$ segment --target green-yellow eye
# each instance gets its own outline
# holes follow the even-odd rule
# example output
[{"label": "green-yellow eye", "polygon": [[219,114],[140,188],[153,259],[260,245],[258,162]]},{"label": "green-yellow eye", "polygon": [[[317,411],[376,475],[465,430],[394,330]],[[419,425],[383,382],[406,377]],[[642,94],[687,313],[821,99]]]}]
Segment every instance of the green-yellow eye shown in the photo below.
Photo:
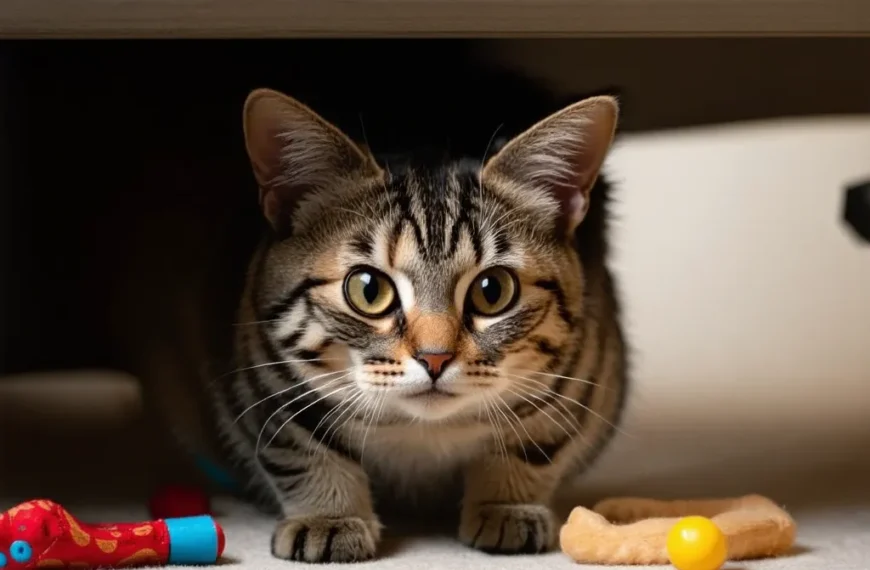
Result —
[{"label": "green-yellow eye", "polygon": [[468,294],[468,301],[469,307],[473,312],[486,316],[495,316],[508,310],[514,305],[518,297],[519,291],[518,282],[514,274],[504,268],[498,267],[486,270],[476,277],[472,284]]},{"label": "green-yellow eye", "polygon": [[387,276],[376,270],[369,268],[360,268],[351,272],[345,279],[344,288],[345,299],[352,309],[367,317],[382,317],[395,307],[396,296],[395,287]]}]

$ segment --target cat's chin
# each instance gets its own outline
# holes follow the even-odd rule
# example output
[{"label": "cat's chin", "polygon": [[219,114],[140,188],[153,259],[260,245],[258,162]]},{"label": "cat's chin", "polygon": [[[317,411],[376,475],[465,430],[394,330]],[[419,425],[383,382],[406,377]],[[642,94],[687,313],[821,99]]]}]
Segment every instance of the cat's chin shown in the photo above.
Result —
[{"label": "cat's chin", "polygon": [[430,389],[413,394],[400,396],[394,401],[394,405],[400,409],[406,415],[415,420],[436,422],[462,415],[470,406],[468,396],[434,389]]}]

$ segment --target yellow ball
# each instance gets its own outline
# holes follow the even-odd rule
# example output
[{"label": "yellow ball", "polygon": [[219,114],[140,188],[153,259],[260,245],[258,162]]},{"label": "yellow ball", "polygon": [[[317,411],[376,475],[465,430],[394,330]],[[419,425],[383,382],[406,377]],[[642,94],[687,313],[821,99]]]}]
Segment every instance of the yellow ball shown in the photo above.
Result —
[{"label": "yellow ball", "polygon": [[670,561],[678,570],[718,570],[725,563],[727,556],[727,543],[726,538],[720,529],[710,519],[699,516],[690,516],[681,519],[673,526],[668,535],[666,547]]}]

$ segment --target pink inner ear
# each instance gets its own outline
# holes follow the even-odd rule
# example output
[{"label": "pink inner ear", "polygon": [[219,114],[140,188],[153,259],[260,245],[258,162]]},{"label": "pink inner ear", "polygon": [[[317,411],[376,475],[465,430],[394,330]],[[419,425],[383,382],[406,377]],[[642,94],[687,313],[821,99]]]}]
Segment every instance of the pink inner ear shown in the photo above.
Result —
[{"label": "pink inner ear", "polygon": [[567,213],[570,219],[575,225],[580,223],[585,216],[588,210],[588,202],[585,192],[575,192],[568,201],[567,207],[568,211]]},{"label": "pink inner ear", "polygon": [[256,137],[250,150],[251,160],[255,175],[261,186],[267,186],[281,172],[281,157],[283,150],[283,143],[277,130],[271,126],[262,129],[262,132]]},{"label": "pink inner ear", "polygon": [[261,186],[260,190],[261,194],[261,202],[264,215],[271,224],[276,225],[279,223],[282,214],[280,201],[274,189],[263,189]]}]

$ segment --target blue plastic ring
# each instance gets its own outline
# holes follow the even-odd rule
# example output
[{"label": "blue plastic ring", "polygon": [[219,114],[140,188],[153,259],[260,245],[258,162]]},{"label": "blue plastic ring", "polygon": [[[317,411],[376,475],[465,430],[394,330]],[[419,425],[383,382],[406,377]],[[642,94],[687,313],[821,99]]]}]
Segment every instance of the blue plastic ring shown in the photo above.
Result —
[{"label": "blue plastic ring", "polygon": [[165,519],[169,537],[169,565],[186,565],[213,564],[217,561],[218,553],[218,536],[214,521],[210,515],[190,517]]},{"label": "blue plastic ring", "polygon": [[31,545],[27,542],[22,540],[16,540],[10,546],[10,555],[15,562],[22,564],[29,562],[33,553]]}]

